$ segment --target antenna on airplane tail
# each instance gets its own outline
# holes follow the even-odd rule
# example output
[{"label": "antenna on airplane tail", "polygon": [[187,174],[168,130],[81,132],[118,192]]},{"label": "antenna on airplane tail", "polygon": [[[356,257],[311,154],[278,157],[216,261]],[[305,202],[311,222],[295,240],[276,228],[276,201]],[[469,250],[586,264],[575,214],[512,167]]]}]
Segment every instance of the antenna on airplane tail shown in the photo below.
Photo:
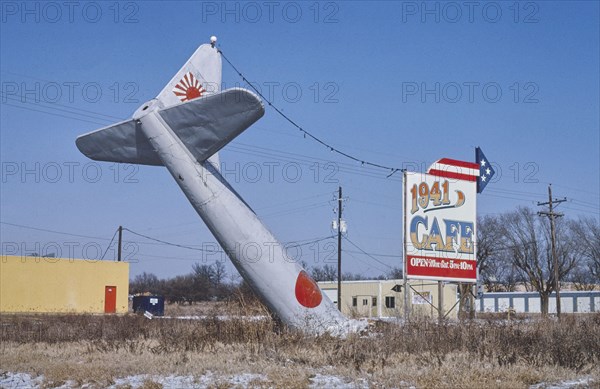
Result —
[{"label": "antenna on airplane tail", "polygon": [[210,39],[211,47],[215,47],[217,41],[217,37],[213,35],[213,36],[210,37]]}]

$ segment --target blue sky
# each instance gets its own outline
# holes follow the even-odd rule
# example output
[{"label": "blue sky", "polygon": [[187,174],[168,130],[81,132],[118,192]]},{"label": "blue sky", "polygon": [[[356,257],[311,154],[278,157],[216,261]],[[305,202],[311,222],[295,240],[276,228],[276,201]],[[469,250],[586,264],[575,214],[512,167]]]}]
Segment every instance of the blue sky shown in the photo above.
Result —
[{"label": "blue sky", "polygon": [[[597,2],[482,2],[470,8],[469,2],[168,2],[82,2],[69,8],[61,2],[2,2],[0,18],[1,126],[2,182],[0,212],[3,250],[42,251],[93,257],[98,249],[105,250],[118,225],[161,240],[196,246],[215,242],[165,169],[90,162],[75,147],[76,136],[128,117],[141,103],[155,96],[197,47],[215,34],[225,55],[292,119],[333,146],[364,160],[390,166],[423,169],[441,157],[473,161],[475,147],[480,145],[499,173],[478,199],[478,214],[495,214],[547,200],[547,184],[552,183],[555,197],[570,199],[558,209],[573,218],[584,215],[600,218],[600,154],[599,6]],[[345,270],[374,276],[401,264],[401,175],[364,167],[336,155],[302,135],[269,108],[264,117],[221,152],[226,176],[282,242],[309,241],[331,235],[335,192],[340,184],[344,191],[348,238],[372,257],[346,243]],[[213,261],[217,256],[155,243],[125,231],[132,276],[147,270],[164,277],[187,273],[195,260]],[[331,239],[303,247],[303,259],[313,266],[334,258]],[[222,77],[226,87],[244,84],[225,62]],[[12,223],[71,235],[21,228]],[[114,244],[105,258],[114,258]]]}]

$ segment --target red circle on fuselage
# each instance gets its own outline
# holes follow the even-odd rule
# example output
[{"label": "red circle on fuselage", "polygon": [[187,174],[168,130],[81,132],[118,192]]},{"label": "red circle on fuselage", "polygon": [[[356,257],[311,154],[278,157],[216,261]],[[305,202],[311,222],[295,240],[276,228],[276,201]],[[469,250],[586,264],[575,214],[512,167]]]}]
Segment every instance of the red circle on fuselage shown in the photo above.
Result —
[{"label": "red circle on fuselage", "polygon": [[298,302],[303,306],[309,308],[315,308],[321,303],[322,299],[322,295],[320,290],[318,286],[314,280],[306,273],[303,269],[298,275],[295,287],[295,294]]}]

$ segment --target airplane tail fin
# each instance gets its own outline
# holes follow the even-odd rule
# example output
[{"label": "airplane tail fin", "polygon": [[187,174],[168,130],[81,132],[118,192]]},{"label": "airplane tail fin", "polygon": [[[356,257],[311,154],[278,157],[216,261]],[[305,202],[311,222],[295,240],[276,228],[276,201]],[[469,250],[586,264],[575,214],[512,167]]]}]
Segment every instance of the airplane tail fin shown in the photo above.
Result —
[{"label": "airplane tail fin", "polygon": [[199,97],[207,96],[218,93],[221,89],[222,69],[222,60],[217,48],[210,44],[203,44],[197,49],[189,59],[168,83],[158,95],[156,99],[160,101],[165,108],[179,103],[186,102]]}]

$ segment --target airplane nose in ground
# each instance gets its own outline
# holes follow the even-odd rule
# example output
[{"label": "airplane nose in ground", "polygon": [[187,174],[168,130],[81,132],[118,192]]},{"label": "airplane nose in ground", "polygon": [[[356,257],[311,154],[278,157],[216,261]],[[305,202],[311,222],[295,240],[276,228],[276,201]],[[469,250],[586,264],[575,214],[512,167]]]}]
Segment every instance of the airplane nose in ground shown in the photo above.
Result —
[{"label": "airplane nose in ground", "polygon": [[322,299],[322,295],[320,290],[318,286],[314,280],[306,273],[303,269],[299,274],[296,283],[295,290],[295,294],[298,302],[303,306],[307,308],[315,308],[321,303]]}]

